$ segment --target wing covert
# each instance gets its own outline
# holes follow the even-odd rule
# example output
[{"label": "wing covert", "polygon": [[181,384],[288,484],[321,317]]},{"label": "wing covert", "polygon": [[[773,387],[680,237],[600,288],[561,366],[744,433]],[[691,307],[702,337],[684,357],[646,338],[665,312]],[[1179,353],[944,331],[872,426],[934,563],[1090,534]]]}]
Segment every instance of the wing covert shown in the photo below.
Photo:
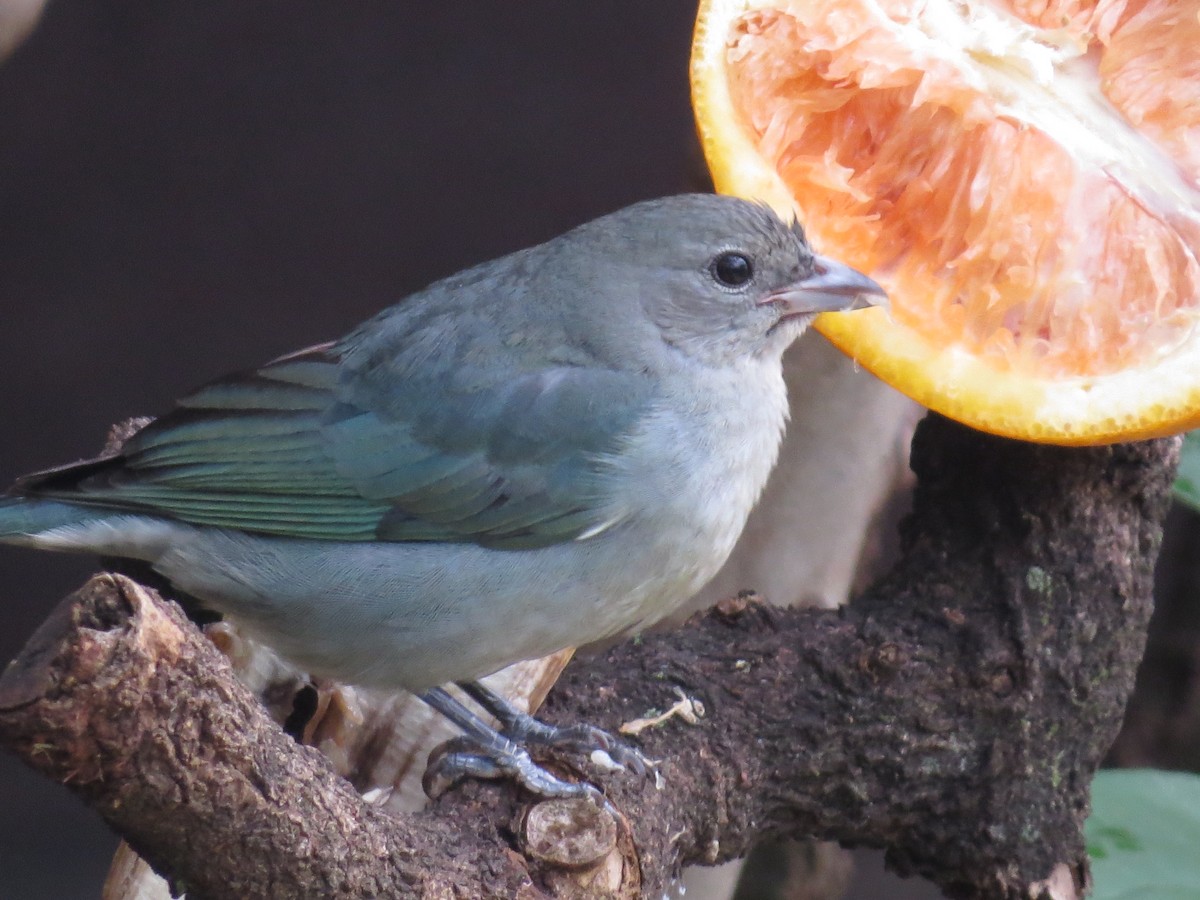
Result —
[{"label": "wing covert", "polygon": [[621,515],[606,503],[603,487],[604,457],[614,452],[650,402],[647,380],[602,367],[555,365],[505,372],[493,382],[429,369],[393,389],[413,394],[381,409],[379,385],[344,366],[338,346],[324,345],[206,386],[180,401],[176,409],[135,434],[116,456],[26,477],[17,486],[24,493],[172,517],[189,523],[291,537],[357,541],[467,541],[498,548],[536,547],[578,538]]}]

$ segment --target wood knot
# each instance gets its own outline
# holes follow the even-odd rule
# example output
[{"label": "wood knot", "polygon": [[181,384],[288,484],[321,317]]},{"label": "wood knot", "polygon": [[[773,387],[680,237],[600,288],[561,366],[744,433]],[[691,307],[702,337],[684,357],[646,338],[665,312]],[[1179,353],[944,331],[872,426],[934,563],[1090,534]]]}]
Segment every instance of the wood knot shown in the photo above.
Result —
[{"label": "wood knot", "polygon": [[520,828],[522,846],[530,859],[542,864],[542,878],[558,897],[620,898],[635,896],[640,880],[636,859],[626,861],[626,851],[632,852],[632,841],[620,839],[617,819],[611,811],[586,798],[544,800],[527,811]]},{"label": "wood knot", "polygon": [[586,798],[549,799],[532,807],[525,816],[522,838],[527,853],[537,860],[557,866],[571,868],[593,866],[616,847],[616,824],[612,814]]}]

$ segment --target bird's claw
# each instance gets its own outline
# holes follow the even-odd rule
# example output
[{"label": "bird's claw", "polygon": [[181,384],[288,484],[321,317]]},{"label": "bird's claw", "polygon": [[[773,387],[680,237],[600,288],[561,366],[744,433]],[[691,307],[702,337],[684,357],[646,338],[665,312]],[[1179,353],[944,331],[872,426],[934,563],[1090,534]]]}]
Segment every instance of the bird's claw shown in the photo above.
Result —
[{"label": "bird's claw", "polygon": [[591,798],[611,810],[611,805],[599,790],[589,783],[565,781],[534,762],[527,751],[517,746],[504,750],[484,746],[466,738],[456,738],[441,745],[432,752],[422,783],[427,795],[435,800],[457,783],[467,778],[490,780],[510,778],[531,793],[543,798]]},{"label": "bird's claw", "polygon": [[[594,759],[596,753],[603,753],[616,767],[644,776],[649,770],[651,761],[636,748],[600,728],[584,724],[565,727],[555,727],[533,720],[545,731],[525,737],[526,742],[586,755]],[[512,732],[505,732],[508,737],[516,739]]]},{"label": "bird's claw", "polygon": [[546,798],[591,797],[611,811],[616,812],[599,790],[591,784],[564,781],[536,764],[525,748],[529,746],[542,746],[586,755],[591,763],[611,771],[618,769],[645,775],[654,764],[637,750],[604,730],[585,724],[561,727],[546,724],[519,709],[505,698],[478,682],[461,682],[461,689],[500,722],[499,731],[486,723],[443,688],[433,688],[422,694],[422,699],[463,729],[465,735],[441,746],[432,753],[423,782],[427,794],[434,798],[465,777],[488,779],[511,777],[530,792]]},{"label": "bird's claw", "polygon": [[[479,682],[468,682],[459,684],[465,692],[496,717],[500,724],[499,732],[506,738],[521,745],[538,745],[586,755],[598,764],[610,769],[615,767],[645,776],[651,762],[636,749],[602,729],[586,724],[561,727],[545,723],[518,708],[505,698]],[[604,753],[603,761],[595,759],[598,753]]]}]

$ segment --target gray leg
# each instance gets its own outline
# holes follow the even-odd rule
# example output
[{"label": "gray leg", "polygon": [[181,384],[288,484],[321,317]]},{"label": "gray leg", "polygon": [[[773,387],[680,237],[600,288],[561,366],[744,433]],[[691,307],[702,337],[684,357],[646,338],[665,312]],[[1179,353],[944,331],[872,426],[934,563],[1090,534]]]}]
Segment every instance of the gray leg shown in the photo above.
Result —
[{"label": "gray leg", "polygon": [[647,760],[639,751],[605,731],[586,724],[564,727],[556,727],[542,722],[517,708],[504,697],[479,682],[458,682],[460,688],[501,723],[500,733],[513,741],[524,744],[534,744],[588,754],[600,751],[606,753],[617,765],[643,775],[647,772]]},{"label": "gray leg", "polygon": [[437,797],[455,783],[467,777],[491,779],[510,777],[531,792],[543,797],[593,797],[607,807],[607,802],[597,788],[589,784],[568,782],[558,778],[533,762],[526,750],[515,741],[495,730],[442,688],[434,688],[420,695],[421,699],[463,730],[465,737],[449,743],[444,751],[431,760],[423,779],[423,787],[429,797]]}]

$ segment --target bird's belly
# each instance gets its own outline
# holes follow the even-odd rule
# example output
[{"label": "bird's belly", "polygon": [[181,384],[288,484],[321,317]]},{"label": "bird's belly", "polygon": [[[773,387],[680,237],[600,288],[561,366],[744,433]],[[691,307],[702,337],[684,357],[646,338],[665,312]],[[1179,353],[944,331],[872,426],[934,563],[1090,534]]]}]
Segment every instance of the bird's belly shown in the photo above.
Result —
[{"label": "bird's belly", "polygon": [[582,542],[524,551],[497,551],[466,544],[343,543],[265,538],[208,529],[194,529],[155,562],[155,567],[181,589],[229,616],[245,630],[313,674],[359,684],[419,690],[448,681],[478,678],[517,660],[536,657],[615,634],[658,618],[683,601],[714,573],[707,562],[656,535],[628,526]]}]

